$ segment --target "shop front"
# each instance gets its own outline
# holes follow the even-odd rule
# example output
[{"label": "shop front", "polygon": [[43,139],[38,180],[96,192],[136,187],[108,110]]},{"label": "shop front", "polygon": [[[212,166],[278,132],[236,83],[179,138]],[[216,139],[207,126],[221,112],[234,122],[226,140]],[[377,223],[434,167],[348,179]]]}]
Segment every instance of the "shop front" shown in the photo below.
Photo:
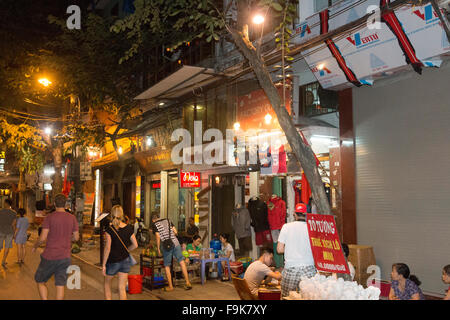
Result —
[{"label": "shop front", "polygon": [[193,200],[194,196],[193,190],[180,186],[180,166],[174,164],[171,160],[172,147],[155,147],[146,151],[135,153],[135,158],[141,167],[144,175],[142,179],[142,193],[141,210],[144,223],[148,228],[151,224],[151,213],[159,213],[161,218],[168,218],[176,227],[179,232],[184,232],[187,227],[187,221],[189,217],[193,216],[194,208]]}]

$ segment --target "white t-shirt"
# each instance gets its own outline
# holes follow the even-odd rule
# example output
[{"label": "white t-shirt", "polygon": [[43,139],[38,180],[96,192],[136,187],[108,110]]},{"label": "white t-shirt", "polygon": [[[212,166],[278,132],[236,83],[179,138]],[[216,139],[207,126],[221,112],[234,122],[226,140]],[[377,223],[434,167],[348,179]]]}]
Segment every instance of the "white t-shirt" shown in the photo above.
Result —
[{"label": "white t-shirt", "polygon": [[279,236],[278,241],[285,245],[284,255],[285,261],[285,268],[309,266],[314,265],[314,261],[310,245],[310,242],[306,222],[298,221],[285,224],[282,228]]},{"label": "white t-shirt", "polygon": [[352,281],[354,280],[355,274],[356,273],[355,269],[353,265],[350,261],[348,261],[348,265]]},{"label": "white t-shirt", "polygon": [[234,250],[230,243],[229,242],[225,248],[222,243],[222,251],[224,251],[226,255],[231,251],[231,256],[230,254],[229,260],[230,262],[234,262],[235,261],[235,257]]},{"label": "white t-shirt", "polygon": [[258,295],[258,289],[262,281],[268,274],[272,272],[272,270],[265,264],[258,260],[250,264],[245,273],[244,278],[246,281],[250,290],[253,295]]}]

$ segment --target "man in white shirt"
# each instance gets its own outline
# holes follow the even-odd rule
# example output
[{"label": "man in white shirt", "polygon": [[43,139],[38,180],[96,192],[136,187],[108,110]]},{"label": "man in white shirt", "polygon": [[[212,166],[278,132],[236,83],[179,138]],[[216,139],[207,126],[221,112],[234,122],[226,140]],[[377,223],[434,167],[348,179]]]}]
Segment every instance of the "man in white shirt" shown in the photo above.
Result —
[{"label": "man in white shirt", "polygon": [[245,273],[244,278],[246,281],[251,292],[255,299],[258,299],[258,290],[260,286],[265,277],[268,284],[273,278],[281,281],[282,276],[279,272],[275,272],[269,267],[273,262],[273,249],[269,248],[263,248],[261,251],[261,255],[259,259],[250,264]]},{"label": "man in white shirt", "polygon": [[284,253],[285,262],[285,266],[282,273],[282,280],[281,284],[282,296],[288,296],[290,291],[299,291],[299,283],[302,276],[313,277],[317,272],[314,263],[306,222],[306,215],[307,209],[305,204],[300,203],[296,205],[294,216],[296,221],[285,224],[282,228],[278,239],[277,250],[280,254]]}]

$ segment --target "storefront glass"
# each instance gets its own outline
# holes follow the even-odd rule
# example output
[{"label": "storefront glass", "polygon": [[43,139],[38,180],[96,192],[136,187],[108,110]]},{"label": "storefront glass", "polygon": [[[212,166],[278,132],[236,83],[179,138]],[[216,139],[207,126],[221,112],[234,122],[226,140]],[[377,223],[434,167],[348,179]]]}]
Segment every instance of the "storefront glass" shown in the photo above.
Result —
[{"label": "storefront glass", "polygon": [[168,184],[168,217],[172,222],[175,226],[178,231],[184,231],[186,228],[186,199],[188,190],[179,188],[178,175],[169,175]]},{"label": "storefront glass", "polygon": [[160,213],[161,199],[161,182],[159,181],[152,181],[150,184],[151,189],[150,194],[150,213],[156,212]]}]

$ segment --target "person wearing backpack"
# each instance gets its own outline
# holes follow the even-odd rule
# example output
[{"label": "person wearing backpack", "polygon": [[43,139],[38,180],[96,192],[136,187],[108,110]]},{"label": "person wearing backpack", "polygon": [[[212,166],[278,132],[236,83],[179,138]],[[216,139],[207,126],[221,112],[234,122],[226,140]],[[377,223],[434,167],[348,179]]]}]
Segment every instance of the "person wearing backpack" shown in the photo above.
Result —
[{"label": "person wearing backpack", "polygon": [[177,231],[172,223],[167,219],[161,219],[158,213],[152,214],[153,232],[156,236],[157,247],[159,256],[163,256],[165,271],[169,287],[162,289],[166,291],[170,291],[174,290],[171,273],[171,268],[173,257],[175,257],[179,263],[186,283],[184,287],[187,290],[193,289],[189,279],[184,255],[183,257],[181,246],[176,236],[177,235]]},{"label": "person wearing backpack", "polygon": [[106,300],[112,300],[111,289],[111,282],[115,275],[118,275],[119,279],[118,283],[120,300],[127,300],[126,287],[128,279],[128,274],[134,262],[130,252],[138,247],[137,241],[135,237],[133,227],[125,222],[123,210],[120,205],[115,205],[111,210],[111,216],[112,220],[111,224],[106,230],[106,242],[104,250],[104,256],[102,269],[105,277],[104,287]]}]

